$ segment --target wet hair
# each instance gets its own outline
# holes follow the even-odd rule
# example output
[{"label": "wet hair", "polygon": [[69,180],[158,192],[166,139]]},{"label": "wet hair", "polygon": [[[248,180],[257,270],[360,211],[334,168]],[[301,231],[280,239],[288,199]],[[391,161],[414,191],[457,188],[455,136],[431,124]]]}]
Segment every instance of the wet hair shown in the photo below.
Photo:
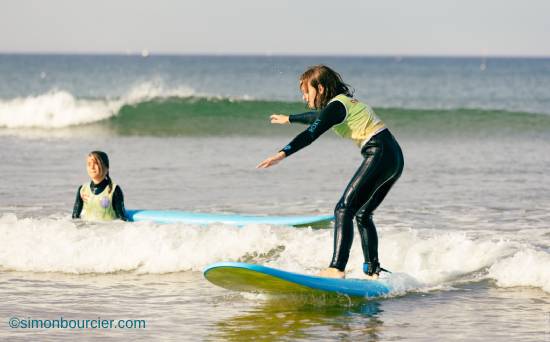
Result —
[{"label": "wet hair", "polygon": [[108,188],[109,186],[108,192],[111,192],[112,188],[112,181],[109,175],[109,160],[108,156],[105,152],[101,151],[91,151],[88,156],[93,158],[95,159],[99,166],[100,172],[104,177],[104,178],[108,179],[109,183]]},{"label": "wet hair", "polygon": [[[338,95],[343,94],[352,97],[354,90],[350,85],[344,83],[340,74],[325,65],[317,65],[309,67],[299,78],[300,82],[300,89],[308,83],[318,91],[314,101],[315,109],[321,109],[325,107],[331,99]],[[319,94],[319,85],[323,86],[324,90],[323,94]]]}]

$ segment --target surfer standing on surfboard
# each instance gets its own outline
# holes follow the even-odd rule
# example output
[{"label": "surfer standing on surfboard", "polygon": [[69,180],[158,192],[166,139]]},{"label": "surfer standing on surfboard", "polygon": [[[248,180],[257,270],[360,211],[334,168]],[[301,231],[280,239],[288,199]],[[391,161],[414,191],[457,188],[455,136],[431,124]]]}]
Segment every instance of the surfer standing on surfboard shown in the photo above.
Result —
[{"label": "surfer standing on surfboard", "polygon": [[330,128],[338,135],[353,140],[360,148],[364,159],[349,183],[335,208],[334,250],[330,267],[319,272],[319,276],[343,278],[353,239],[353,218],[355,218],[360,233],[365,262],[362,268],[369,278],[376,279],[382,269],[378,259],[378,239],[376,229],[372,219],[373,211],[378,207],[402,172],[404,164],[401,148],[391,133],[368,105],[355,99],[349,85],[345,84],[339,74],[325,65],[317,65],[307,69],[300,77],[300,89],[309,108],[317,111],[291,115],[274,114],[270,117],[271,123],[278,124],[301,123],[310,125],[307,129],[298,135],[287,145],[275,155],[270,157],[258,164],[257,168],[266,168],[272,166],[311,143]]}]

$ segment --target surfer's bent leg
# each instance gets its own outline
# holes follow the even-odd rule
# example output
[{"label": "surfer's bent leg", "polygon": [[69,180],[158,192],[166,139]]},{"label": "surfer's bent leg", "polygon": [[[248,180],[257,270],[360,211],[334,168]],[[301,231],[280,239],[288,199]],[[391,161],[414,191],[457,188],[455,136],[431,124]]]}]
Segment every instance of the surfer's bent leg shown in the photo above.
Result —
[{"label": "surfer's bent leg", "polygon": [[372,193],[371,187],[373,183],[379,176],[381,168],[379,166],[382,155],[382,151],[378,144],[374,143],[363,154],[364,160],[350,181],[335,209],[334,251],[330,267],[344,271],[348,260],[353,238],[353,219],[359,209]]},{"label": "surfer's bent leg", "polygon": [[359,214],[356,216],[356,220],[361,239],[361,243],[364,256],[365,264],[369,264],[369,270],[373,270],[378,265],[379,267],[378,254],[378,238],[376,228],[372,219],[372,213],[367,214]]},{"label": "surfer's bent leg", "polygon": [[383,199],[397,179],[398,177],[391,178],[374,192],[372,199],[365,204],[356,214],[356,220],[361,239],[362,248],[364,256],[365,264],[368,264],[368,274],[379,273],[378,269],[380,265],[378,257],[378,238],[376,228],[373,219],[373,212]]},{"label": "surfer's bent leg", "polygon": [[365,260],[365,264],[368,264],[368,274],[379,273],[378,246],[378,239],[375,225],[372,219],[372,215],[375,210],[383,200],[393,185],[401,175],[404,165],[402,152],[398,144],[389,131],[383,131],[373,139],[379,140],[384,152],[380,164],[382,171],[379,177],[373,181],[369,190],[369,197],[357,212],[356,217],[357,226],[360,233],[363,252]]}]

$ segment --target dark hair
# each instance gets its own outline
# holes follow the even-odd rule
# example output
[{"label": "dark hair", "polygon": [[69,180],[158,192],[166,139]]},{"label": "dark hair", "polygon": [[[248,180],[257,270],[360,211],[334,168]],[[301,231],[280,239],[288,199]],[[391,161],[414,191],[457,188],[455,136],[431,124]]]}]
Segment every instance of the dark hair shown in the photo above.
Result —
[{"label": "dark hair", "polygon": [[[331,99],[338,95],[343,94],[352,97],[354,91],[348,84],[344,83],[340,74],[336,72],[327,66],[323,65],[316,65],[308,68],[299,78],[301,87],[308,82],[317,90],[317,95],[314,101],[315,109],[321,109],[325,107]],[[319,85],[323,86],[324,90],[323,94],[319,94]]]},{"label": "dark hair", "polygon": [[105,174],[105,178],[108,179],[109,183],[108,188],[109,186],[108,192],[111,192],[112,188],[112,181],[109,175],[109,160],[108,156],[105,152],[101,151],[93,151],[89,153],[90,154],[88,155],[94,157],[99,164],[100,164],[100,168],[102,173],[104,172]]}]

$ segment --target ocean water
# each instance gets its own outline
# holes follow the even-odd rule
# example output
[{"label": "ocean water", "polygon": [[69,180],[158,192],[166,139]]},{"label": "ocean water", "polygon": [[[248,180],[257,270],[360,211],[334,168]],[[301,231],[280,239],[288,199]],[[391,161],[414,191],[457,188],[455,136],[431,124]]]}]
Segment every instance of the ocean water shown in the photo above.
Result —
[{"label": "ocean water", "polygon": [[[2,340],[130,339],[135,340],[455,340],[550,341],[550,59],[526,59],[331,57],[154,56],[147,58],[126,56],[0,55],[0,240],[0,311]],[[362,159],[355,145],[327,133],[305,149],[272,168],[258,171],[255,166],[285,144],[305,126],[270,126],[268,118],[272,112],[293,113],[305,111],[297,86],[297,77],[309,65],[320,63],[331,65],[356,89],[356,96],[373,106],[399,141],[405,154],[405,171],[374,217],[379,231],[380,258],[395,288],[387,298],[353,299],[342,296],[284,298],[231,292],[209,284],[200,271],[209,264],[220,261],[246,261],[309,274],[327,266],[332,253],[332,230],[261,225],[236,226],[215,224],[205,227],[181,224],[161,225],[150,223],[88,223],[69,219],[78,186],[87,180],[85,161],[88,151],[99,149],[109,152],[112,178],[123,188],[126,207],[270,215],[329,214]],[[52,320],[62,317],[67,320],[145,320],[145,329],[38,329],[10,328],[11,319]],[[359,241],[354,242],[346,276],[361,277],[362,255]]]}]

